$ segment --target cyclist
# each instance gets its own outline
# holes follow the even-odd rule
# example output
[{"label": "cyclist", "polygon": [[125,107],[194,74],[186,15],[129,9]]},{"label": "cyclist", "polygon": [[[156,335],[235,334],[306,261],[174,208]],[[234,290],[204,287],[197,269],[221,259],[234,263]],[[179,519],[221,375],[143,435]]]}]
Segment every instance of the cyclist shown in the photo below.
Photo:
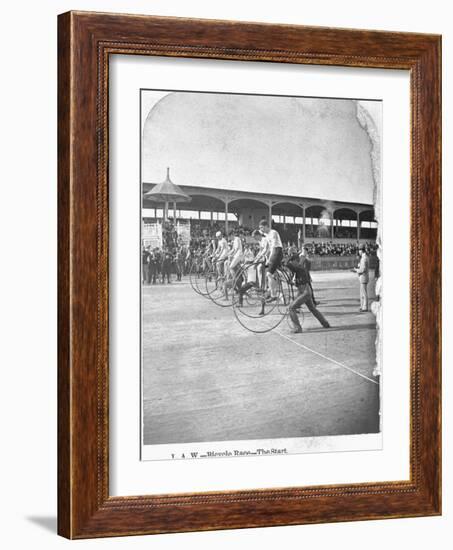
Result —
[{"label": "cyclist", "polygon": [[268,254],[269,246],[268,242],[264,237],[260,230],[254,230],[252,236],[257,243],[259,243],[259,248],[255,257],[251,256],[251,249],[247,254],[246,260],[254,263],[247,270],[247,281],[239,288],[239,304],[242,308],[243,302],[243,297],[247,291],[253,287],[263,288],[264,278],[264,263]]},{"label": "cyclist", "polygon": [[266,219],[260,220],[259,230],[263,233],[268,244],[268,249],[266,253],[267,265],[267,270],[266,274],[269,285],[270,295],[267,301],[270,302],[277,300],[278,286],[278,282],[276,276],[276,271],[281,264],[283,257],[283,248],[281,239],[279,233],[275,230],[270,228],[269,224]]},{"label": "cyclist", "polygon": [[216,263],[217,272],[219,277],[225,275],[225,261],[227,260],[229,253],[229,248],[227,240],[221,231],[217,231],[216,236],[218,242],[216,250],[212,258],[213,262],[217,262]]}]

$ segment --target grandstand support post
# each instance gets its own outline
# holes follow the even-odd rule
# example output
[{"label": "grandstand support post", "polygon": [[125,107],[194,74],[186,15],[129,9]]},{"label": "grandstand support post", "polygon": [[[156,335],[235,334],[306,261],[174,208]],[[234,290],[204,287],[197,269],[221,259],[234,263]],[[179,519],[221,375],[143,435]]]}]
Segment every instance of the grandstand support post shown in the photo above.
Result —
[{"label": "grandstand support post", "polygon": [[272,228],[272,201],[269,201],[268,205],[269,207],[268,219],[269,227]]},{"label": "grandstand support post", "polygon": [[360,240],[360,214],[361,213],[357,212],[357,240],[358,244]]},{"label": "grandstand support post", "polygon": [[306,232],[306,220],[305,209],[305,205],[302,205],[303,224],[302,227],[302,243],[305,244]]},{"label": "grandstand support post", "polygon": [[212,228],[213,225],[213,212],[211,209],[210,214],[210,224]]},{"label": "grandstand support post", "polygon": [[173,205],[173,213],[174,223],[176,227],[176,218],[177,220],[176,211],[176,203],[174,200]]},{"label": "grandstand support post", "polygon": [[225,234],[227,237],[228,233],[228,206],[229,202],[227,197],[225,200]]},{"label": "grandstand support post", "polygon": [[331,215],[331,239],[333,242],[334,238],[334,213],[332,210]]}]

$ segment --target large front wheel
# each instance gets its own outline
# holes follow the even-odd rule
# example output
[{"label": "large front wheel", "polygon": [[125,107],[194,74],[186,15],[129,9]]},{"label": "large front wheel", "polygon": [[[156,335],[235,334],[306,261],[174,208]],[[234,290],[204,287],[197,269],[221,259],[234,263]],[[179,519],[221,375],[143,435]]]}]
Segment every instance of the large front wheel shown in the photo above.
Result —
[{"label": "large front wheel", "polygon": [[201,267],[195,260],[192,264],[189,275],[189,279],[192,289],[198,294],[207,297],[205,281],[206,270]]},{"label": "large front wheel", "polygon": [[290,282],[282,271],[278,269],[275,275],[276,284],[272,297],[268,285],[268,278],[260,264],[252,264],[243,266],[241,275],[244,282],[240,287],[237,298],[233,300],[233,311],[238,322],[246,329],[255,333],[265,333],[277,328],[286,316],[288,311],[288,307],[293,295]]}]

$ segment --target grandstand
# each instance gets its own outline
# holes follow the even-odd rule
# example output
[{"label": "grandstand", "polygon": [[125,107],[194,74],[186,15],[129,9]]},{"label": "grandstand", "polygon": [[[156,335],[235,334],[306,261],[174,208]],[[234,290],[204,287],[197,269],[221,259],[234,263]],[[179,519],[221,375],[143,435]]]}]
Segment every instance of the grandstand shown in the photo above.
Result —
[{"label": "grandstand", "polygon": [[[142,162],[141,166],[143,219],[142,231],[143,243],[151,243],[159,232],[158,225],[163,231],[162,243],[165,248],[165,235],[170,235],[170,241],[196,249],[203,246],[221,229],[227,236],[237,226],[246,244],[251,233],[264,217],[280,234],[284,248],[306,246],[312,255],[321,258],[318,269],[353,266],[358,246],[365,243],[373,252],[377,238],[374,201],[379,200],[380,165],[380,150],[379,133],[381,114],[379,102],[344,99],[227,94],[145,90],[142,99]],[[348,262],[339,262],[338,256],[351,258]],[[164,173],[167,166],[167,179],[161,183]],[[162,194],[163,187],[171,192]]]},{"label": "grandstand", "polygon": [[[191,202],[184,205],[184,210],[178,209],[175,204],[168,214],[173,223],[181,224],[189,220],[191,228],[191,235],[195,238],[200,232],[211,233],[210,229],[223,229],[227,235],[233,227],[241,226],[246,234],[250,230],[257,227],[261,219],[267,218],[280,233],[285,244],[299,245],[306,243],[333,243],[342,245],[375,242],[377,231],[373,205],[334,201],[310,197],[299,197],[273,194],[255,193],[243,191],[228,191],[214,188],[185,186],[181,184],[180,188],[191,197]],[[162,203],[150,201],[145,195],[157,184],[144,182],[142,186],[143,200],[143,220],[146,225],[151,225],[163,219]]]}]

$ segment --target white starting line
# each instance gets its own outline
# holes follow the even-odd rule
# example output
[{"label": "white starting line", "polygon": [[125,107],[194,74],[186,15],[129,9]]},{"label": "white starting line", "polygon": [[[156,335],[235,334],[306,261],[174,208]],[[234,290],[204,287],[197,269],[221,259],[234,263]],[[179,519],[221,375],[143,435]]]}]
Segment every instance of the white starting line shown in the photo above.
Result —
[{"label": "white starting line", "polygon": [[276,333],[303,349],[312,353],[320,357],[357,375],[374,384],[379,385],[379,382],[370,378],[343,364],[338,361],[312,349],[307,346],[300,343],[294,340],[288,336],[276,329],[274,329]]}]

